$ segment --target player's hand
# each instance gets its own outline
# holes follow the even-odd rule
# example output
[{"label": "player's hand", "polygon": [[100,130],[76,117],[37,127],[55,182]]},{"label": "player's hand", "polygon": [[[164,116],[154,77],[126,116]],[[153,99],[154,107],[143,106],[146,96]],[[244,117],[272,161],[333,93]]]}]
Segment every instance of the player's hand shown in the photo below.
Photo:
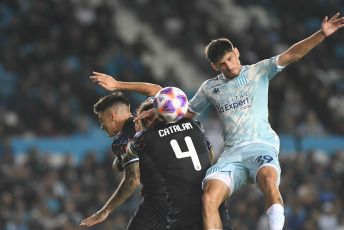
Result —
[{"label": "player's hand", "polygon": [[326,37],[331,35],[332,34],[340,28],[344,27],[344,17],[338,18],[340,14],[339,11],[337,14],[333,16],[329,21],[327,16],[326,16],[323,21],[321,26],[321,30],[322,34]]},{"label": "player's hand", "polygon": [[114,78],[109,75],[103,74],[104,73],[93,72],[94,75],[89,78],[93,80],[93,83],[97,83],[102,87],[109,91],[119,90],[118,89],[118,81],[114,79]]},{"label": "player's hand", "polygon": [[139,120],[141,120],[145,118],[154,116],[155,114],[155,113],[154,109],[149,109],[151,110],[144,111],[136,117],[134,119],[135,122]]},{"label": "player's hand", "polygon": [[110,213],[103,211],[105,210],[101,210],[97,212],[90,217],[89,217],[81,222],[80,225],[81,226],[92,226],[101,222],[105,220],[109,214]]}]

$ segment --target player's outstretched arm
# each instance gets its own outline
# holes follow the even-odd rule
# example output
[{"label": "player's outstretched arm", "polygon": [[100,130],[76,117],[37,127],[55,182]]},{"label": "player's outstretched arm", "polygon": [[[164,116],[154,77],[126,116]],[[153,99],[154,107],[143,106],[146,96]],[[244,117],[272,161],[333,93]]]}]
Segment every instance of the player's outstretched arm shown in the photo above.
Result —
[{"label": "player's outstretched arm", "polygon": [[118,81],[109,75],[101,73],[95,72],[92,73],[95,75],[90,76],[90,79],[92,79],[94,83],[97,83],[104,88],[109,91],[119,90],[136,92],[142,94],[146,96],[152,96],[156,95],[156,93],[162,89],[162,87],[158,85],[144,82],[128,82]]},{"label": "player's outstretched arm", "polygon": [[336,13],[329,21],[327,15],[324,19],[321,25],[321,29],[309,37],[297,43],[292,46],[279,57],[278,64],[282,66],[286,66],[293,62],[297,61],[304,56],[327,37],[331,35],[339,29],[344,27],[344,17],[339,18],[340,13]]},{"label": "player's outstretched arm", "polygon": [[[154,109],[149,109],[151,110],[144,111],[136,117],[134,119],[135,122],[139,120],[141,120],[145,118],[153,116],[155,113]],[[191,112],[189,111],[191,110],[188,110],[184,117],[185,118],[192,118],[196,116],[196,114]]]},{"label": "player's outstretched arm", "polygon": [[87,218],[81,222],[80,226],[91,226],[101,222],[105,220],[110,213],[128,199],[136,189],[140,183],[140,177],[139,164],[140,163],[136,162],[129,165],[125,168],[125,174],[120,184],[117,189],[101,210],[100,210],[91,216]]}]

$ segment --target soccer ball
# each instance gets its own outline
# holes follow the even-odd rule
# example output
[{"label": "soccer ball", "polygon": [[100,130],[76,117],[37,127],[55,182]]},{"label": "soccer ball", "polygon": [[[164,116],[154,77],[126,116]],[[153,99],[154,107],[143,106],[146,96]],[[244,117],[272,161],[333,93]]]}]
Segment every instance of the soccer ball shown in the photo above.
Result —
[{"label": "soccer ball", "polygon": [[175,122],[181,119],[186,113],[188,109],[188,101],[187,97],[183,91],[178,88],[174,87],[168,87],[161,89],[155,96],[153,104],[153,106],[156,114],[162,119],[169,122]]}]

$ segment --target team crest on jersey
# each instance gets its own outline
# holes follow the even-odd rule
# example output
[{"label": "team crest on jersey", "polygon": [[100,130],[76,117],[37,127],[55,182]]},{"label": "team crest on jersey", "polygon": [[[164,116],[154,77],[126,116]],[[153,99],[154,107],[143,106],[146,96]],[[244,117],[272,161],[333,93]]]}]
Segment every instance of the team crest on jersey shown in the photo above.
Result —
[{"label": "team crest on jersey", "polygon": [[239,75],[236,80],[237,81],[237,85],[240,86],[248,85],[246,84],[248,83],[245,75]]}]

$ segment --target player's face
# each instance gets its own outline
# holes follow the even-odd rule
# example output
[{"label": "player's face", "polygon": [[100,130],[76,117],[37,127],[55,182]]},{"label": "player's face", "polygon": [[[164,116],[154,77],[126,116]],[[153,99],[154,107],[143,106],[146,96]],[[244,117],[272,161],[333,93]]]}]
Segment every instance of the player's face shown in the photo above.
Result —
[{"label": "player's face", "polygon": [[106,131],[107,132],[109,137],[112,137],[116,135],[120,130],[118,126],[118,122],[116,122],[116,114],[108,110],[106,110],[104,111],[99,113],[99,119],[101,123],[101,129]]},{"label": "player's face", "polygon": [[236,47],[234,50],[234,51],[227,52],[218,62],[214,63],[212,63],[213,68],[218,71],[222,72],[224,76],[228,79],[232,79],[238,76],[242,68],[239,59],[239,52]]}]

